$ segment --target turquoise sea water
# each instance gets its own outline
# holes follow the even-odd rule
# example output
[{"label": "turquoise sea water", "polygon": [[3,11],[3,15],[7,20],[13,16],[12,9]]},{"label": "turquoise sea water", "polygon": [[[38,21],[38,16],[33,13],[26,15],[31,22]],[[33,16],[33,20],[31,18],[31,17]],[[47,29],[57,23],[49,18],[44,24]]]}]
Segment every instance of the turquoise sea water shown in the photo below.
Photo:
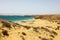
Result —
[{"label": "turquoise sea water", "polygon": [[35,17],[33,16],[0,16],[0,19],[6,19],[4,20],[14,21],[25,20],[33,19]]}]

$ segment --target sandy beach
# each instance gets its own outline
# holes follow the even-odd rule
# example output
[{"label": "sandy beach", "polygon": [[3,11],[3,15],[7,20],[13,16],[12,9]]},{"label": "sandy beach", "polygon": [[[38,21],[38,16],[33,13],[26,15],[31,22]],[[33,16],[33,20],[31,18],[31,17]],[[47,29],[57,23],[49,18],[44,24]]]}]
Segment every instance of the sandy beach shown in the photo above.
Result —
[{"label": "sandy beach", "polygon": [[[57,18],[55,18],[55,19],[53,18],[51,20],[49,19],[48,18],[46,19],[46,17],[45,17],[45,20],[44,17],[40,19],[40,17],[39,18],[35,18],[34,20],[31,20],[31,21],[22,21],[22,22],[19,22],[19,21],[15,23],[14,22],[6,21],[6,20],[0,20],[0,40],[60,40],[60,24],[58,23],[58,19],[57,18],[58,18],[58,15]],[[56,21],[55,19],[57,19]],[[56,17],[56,16],[53,16]],[[48,16],[49,17],[49,16]],[[52,17],[52,16],[51,17]],[[59,17],[60,17],[60,16]],[[48,19],[48,20],[47,19]],[[53,19],[54,19],[54,20]],[[55,21],[54,20],[55,20]],[[56,22],[57,21],[57,22]]]}]

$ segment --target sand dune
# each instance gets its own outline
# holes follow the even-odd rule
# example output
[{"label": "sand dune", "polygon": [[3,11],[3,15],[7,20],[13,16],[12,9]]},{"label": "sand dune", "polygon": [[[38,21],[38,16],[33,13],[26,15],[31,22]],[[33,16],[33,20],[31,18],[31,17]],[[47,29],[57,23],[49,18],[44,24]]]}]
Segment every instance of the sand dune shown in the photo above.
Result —
[{"label": "sand dune", "polygon": [[[55,20],[57,18],[55,15],[56,18],[54,20],[54,23],[52,19],[54,18],[51,19],[49,20],[43,18],[43,19],[38,18],[31,21],[24,22],[18,23],[20,22],[16,23],[10,21],[2,20],[0,18],[0,40],[60,40],[60,24],[58,22],[59,20]],[[57,22],[56,22],[56,21],[57,21]]]}]

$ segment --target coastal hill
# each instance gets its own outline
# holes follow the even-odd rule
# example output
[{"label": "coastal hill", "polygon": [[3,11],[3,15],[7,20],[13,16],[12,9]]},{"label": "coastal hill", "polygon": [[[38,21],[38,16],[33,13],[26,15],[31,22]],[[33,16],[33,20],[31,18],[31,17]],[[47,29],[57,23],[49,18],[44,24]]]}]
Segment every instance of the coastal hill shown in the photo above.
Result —
[{"label": "coastal hill", "polygon": [[60,15],[56,14],[58,15],[37,15],[36,14],[35,19],[45,19],[50,20],[48,19],[53,20],[60,20]]},{"label": "coastal hill", "polygon": [[[44,15],[46,16],[40,15],[39,16],[35,16],[35,19],[31,21],[29,21],[18,23],[19,22],[16,23],[9,21],[1,19],[0,20],[0,40],[60,40],[60,24],[57,22],[55,22],[60,20],[60,16],[56,15],[58,16],[54,15],[49,15],[51,16],[47,15],[48,16]],[[51,20],[56,20],[54,22]]]},{"label": "coastal hill", "polygon": [[52,15],[35,15],[35,19],[39,19],[48,20],[53,22],[57,22],[60,23],[60,14],[54,14]]}]

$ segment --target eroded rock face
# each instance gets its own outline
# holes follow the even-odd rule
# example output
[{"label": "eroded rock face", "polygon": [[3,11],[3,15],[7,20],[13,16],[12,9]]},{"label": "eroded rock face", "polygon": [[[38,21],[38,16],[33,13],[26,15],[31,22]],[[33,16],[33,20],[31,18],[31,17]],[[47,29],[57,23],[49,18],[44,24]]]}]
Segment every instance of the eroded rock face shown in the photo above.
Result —
[{"label": "eroded rock face", "polygon": [[[1,21],[0,19],[0,24],[2,24],[0,28],[0,36],[1,34],[0,39],[3,40],[54,40],[54,38],[58,35],[59,35],[60,28],[60,24],[59,26],[58,23],[54,29],[52,25],[48,26],[47,25],[49,24],[46,24],[46,26],[43,25],[43,26],[38,25],[40,26],[37,25],[37,28],[35,25],[33,26],[22,25],[20,24],[7,21]],[[40,23],[39,20],[38,22]],[[42,23],[41,22],[41,24],[42,24]],[[51,22],[51,24],[52,24],[52,23]]]}]

